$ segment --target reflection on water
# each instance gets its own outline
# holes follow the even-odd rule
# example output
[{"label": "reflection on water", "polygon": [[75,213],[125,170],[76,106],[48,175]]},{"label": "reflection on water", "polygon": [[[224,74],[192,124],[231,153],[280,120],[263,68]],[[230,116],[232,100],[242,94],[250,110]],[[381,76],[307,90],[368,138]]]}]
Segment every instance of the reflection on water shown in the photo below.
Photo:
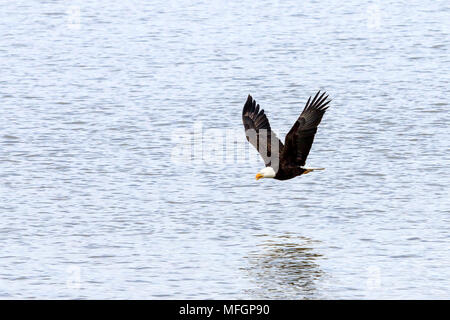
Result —
[{"label": "reflection on water", "polygon": [[323,278],[324,274],[319,265],[318,260],[324,256],[314,251],[314,244],[316,241],[303,237],[290,234],[286,234],[278,237],[262,235],[266,239],[258,246],[256,250],[248,255],[248,268],[249,278],[255,282],[255,287],[247,293],[255,298],[290,299],[308,299],[313,298],[317,295],[316,290],[318,282]]}]

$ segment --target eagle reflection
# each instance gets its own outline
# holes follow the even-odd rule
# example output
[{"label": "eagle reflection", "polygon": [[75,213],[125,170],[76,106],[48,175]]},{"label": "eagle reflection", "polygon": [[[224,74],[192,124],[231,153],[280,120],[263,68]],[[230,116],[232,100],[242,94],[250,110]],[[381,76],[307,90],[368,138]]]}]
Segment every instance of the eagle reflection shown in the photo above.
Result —
[{"label": "eagle reflection", "polygon": [[[317,285],[323,276],[317,261],[322,255],[314,252],[313,246],[317,242],[307,238],[289,235],[284,235],[266,240],[257,248],[261,249],[248,255],[248,272],[255,285],[254,289],[248,290],[248,294],[257,299],[314,299],[317,295]],[[266,235],[262,237],[270,237]]]}]

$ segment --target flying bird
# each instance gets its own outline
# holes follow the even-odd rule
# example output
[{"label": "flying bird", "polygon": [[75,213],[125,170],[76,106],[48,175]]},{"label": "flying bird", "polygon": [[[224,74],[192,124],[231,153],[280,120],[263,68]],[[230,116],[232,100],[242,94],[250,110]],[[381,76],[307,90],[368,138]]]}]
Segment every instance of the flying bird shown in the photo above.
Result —
[{"label": "flying bird", "polygon": [[309,153],[318,127],[326,110],[331,100],[327,100],[328,96],[324,91],[319,97],[320,92],[319,90],[312,100],[310,96],[302,112],[297,120],[286,136],[284,144],[280,141],[276,135],[271,129],[269,121],[264,112],[250,94],[243,108],[242,117],[247,139],[258,151],[264,160],[266,167],[257,173],[256,180],[263,178],[273,178],[279,180],[287,180],[317,170],[324,170],[324,168],[313,168],[305,166],[307,157]]}]

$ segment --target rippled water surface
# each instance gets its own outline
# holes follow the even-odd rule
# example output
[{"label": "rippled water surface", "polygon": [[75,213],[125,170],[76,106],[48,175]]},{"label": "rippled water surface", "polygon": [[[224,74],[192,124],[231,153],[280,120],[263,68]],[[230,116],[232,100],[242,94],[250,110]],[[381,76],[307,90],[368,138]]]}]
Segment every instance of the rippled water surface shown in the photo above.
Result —
[{"label": "rippled water surface", "polygon": [[[284,298],[291,299],[352,298],[450,298],[449,89],[450,74],[449,41],[450,4],[446,1],[376,1],[368,4],[355,1],[180,1],[57,1],[0,1],[0,102],[0,298],[163,298]],[[307,163],[327,170],[287,181],[259,180],[253,178],[264,165],[247,146],[241,122],[241,109],[249,92],[266,111],[274,129],[283,140],[310,94],[324,89],[334,98],[318,132]],[[201,160],[195,148],[191,160],[179,161],[178,150],[202,128],[204,153],[215,145],[226,146],[227,132],[239,132],[235,157],[221,157],[218,151]],[[254,157],[246,161],[239,160],[238,150],[246,147]]]}]

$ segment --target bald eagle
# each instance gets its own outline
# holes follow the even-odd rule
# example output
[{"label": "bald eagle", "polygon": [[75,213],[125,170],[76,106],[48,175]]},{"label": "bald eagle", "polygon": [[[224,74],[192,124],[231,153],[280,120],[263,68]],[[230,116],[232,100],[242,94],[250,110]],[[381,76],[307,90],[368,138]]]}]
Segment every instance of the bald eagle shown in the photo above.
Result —
[{"label": "bald eagle", "polygon": [[284,145],[271,129],[269,122],[264,112],[250,94],[243,108],[242,117],[247,139],[258,151],[264,160],[266,167],[256,174],[256,180],[263,178],[273,178],[279,180],[287,180],[317,170],[324,170],[324,168],[311,168],[305,166],[306,159],[310,151],[319,124],[331,100],[327,100],[328,96],[324,91],[319,97],[320,92],[319,90],[312,100],[310,96],[302,112],[297,120],[286,136]]}]

